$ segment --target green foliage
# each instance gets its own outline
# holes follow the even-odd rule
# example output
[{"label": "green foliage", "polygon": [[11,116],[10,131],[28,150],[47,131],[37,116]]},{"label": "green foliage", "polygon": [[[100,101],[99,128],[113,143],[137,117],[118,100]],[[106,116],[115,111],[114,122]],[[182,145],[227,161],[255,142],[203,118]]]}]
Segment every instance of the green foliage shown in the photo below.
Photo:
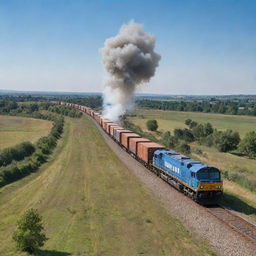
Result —
[{"label": "green foliage", "polygon": [[179,142],[178,137],[177,139],[174,135],[173,137],[169,131],[168,131],[164,133],[163,132],[161,143],[167,147],[168,148],[175,148],[178,144]]},{"label": "green foliage", "polygon": [[[22,149],[27,153],[22,155],[25,157],[21,158],[16,156],[18,154],[13,154],[15,156],[9,164],[5,166],[0,167],[0,187],[20,179],[26,176],[32,172],[34,172],[47,160],[48,156],[52,151],[57,144],[57,141],[60,137],[63,131],[64,123],[64,118],[55,116],[45,115],[39,116],[44,119],[49,119],[55,122],[48,136],[43,137],[39,139],[35,146],[30,143],[26,142],[20,144],[22,145],[18,147]],[[0,164],[2,159],[6,159],[0,156]]]},{"label": "green foliage", "polygon": [[151,131],[156,131],[158,127],[158,125],[157,120],[148,120],[146,124],[148,130]]},{"label": "green foliage", "polygon": [[174,136],[178,139],[185,140],[187,142],[191,142],[195,140],[193,133],[189,129],[185,128],[186,129],[175,129],[174,132]]},{"label": "green foliage", "polygon": [[30,142],[23,142],[13,147],[4,149],[0,152],[0,167],[2,166],[6,166],[12,162],[13,161],[19,161],[32,154],[35,150],[35,149],[34,145]]},{"label": "green foliage", "polygon": [[[248,101],[250,97],[246,96],[248,97],[244,99],[236,99],[238,98],[230,99],[225,99],[209,98],[193,100],[173,100],[167,99],[169,100],[147,99],[138,99],[136,103],[138,106],[146,108],[163,110],[186,111],[197,112],[212,113],[216,113],[238,115],[256,115],[255,96],[252,96],[252,102]],[[189,118],[186,124],[191,128],[193,128],[193,123],[189,124]]]},{"label": "green foliage", "polygon": [[246,155],[251,158],[256,158],[256,133],[255,131],[251,131],[246,134],[244,138],[241,142],[239,146],[240,151]]},{"label": "green foliage", "polygon": [[38,211],[32,208],[31,208],[24,213],[18,221],[17,224],[17,228],[13,235],[13,239],[16,243],[17,249],[28,252],[29,253],[33,253],[39,248],[43,246],[47,239],[45,234],[41,216],[39,215]]},{"label": "green foliage", "polygon": [[233,131],[229,129],[230,130],[222,131],[215,131],[214,134],[214,143],[217,149],[221,152],[226,152],[237,149],[238,145],[240,141],[240,137],[238,132]]},{"label": "green foliage", "polygon": [[177,148],[178,151],[182,153],[187,155],[191,153],[191,149],[189,145],[186,143],[181,143]]},{"label": "green foliage", "polygon": [[76,109],[63,105],[53,105],[48,108],[48,111],[54,112],[60,114],[74,118],[80,118],[82,116],[82,112]]},{"label": "green foliage", "polygon": [[243,187],[248,189],[252,191],[256,191],[256,184],[255,180],[250,180],[242,173],[236,172],[238,171],[224,170],[222,173],[223,177],[227,179],[236,183],[237,183]]}]

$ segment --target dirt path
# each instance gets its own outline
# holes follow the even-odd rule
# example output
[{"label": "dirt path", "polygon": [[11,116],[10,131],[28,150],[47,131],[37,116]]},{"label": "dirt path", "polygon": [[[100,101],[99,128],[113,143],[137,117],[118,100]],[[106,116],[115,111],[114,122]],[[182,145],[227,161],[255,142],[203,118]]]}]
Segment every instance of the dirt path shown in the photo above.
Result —
[{"label": "dirt path", "polygon": [[123,150],[102,130],[96,122],[95,122],[107,144],[111,149],[130,170],[152,191],[159,197],[165,207],[184,224],[186,228],[191,231],[193,235],[207,240],[216,250],[220,255],[231,256],[251,256],[256,255],[256,245],[249,241],[243,237],[212,215],[204,208],[174,189],[169,185],[149,171]]}]

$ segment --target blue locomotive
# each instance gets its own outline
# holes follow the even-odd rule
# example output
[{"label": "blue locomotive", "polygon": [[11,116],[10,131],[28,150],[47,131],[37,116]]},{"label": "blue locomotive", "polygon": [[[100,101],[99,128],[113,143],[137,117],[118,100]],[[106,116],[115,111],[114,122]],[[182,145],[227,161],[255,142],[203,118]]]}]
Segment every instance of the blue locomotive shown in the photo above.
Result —
[{"label": "blue locomotive", "polygon": [[175,152],[171,150],[156,150],[154,154],[152,161],[153,168],[157,169],[159,175],[166,181],[196,201],[203,204],[210,204],[217,203],[223,194],[222,183],[220,172],[216,167],[209,166],[185,156]]}]

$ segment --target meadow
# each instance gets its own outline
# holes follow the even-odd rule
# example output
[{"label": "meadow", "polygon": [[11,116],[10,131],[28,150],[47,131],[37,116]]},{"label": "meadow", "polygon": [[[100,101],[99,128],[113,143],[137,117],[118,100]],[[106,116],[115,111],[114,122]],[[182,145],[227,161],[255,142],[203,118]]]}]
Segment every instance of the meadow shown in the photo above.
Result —
[{"label": "meadow", "polygon": [[29,141],[35,143],[39,138],[43,136],[47,136],[52,126],[52,122],[44,120],[31,118],[27,118],[14,116],[6,116],[0,115],[0,149],[10,147],[25,141]]},{"label": "meadow", "polygon": [[37,208],[43,217],[46,233],[49,239],[38,255],[52,256],[83,255],[93,256],[100,255],[120,255],[124,256],[137,255],[215,255],[205,242],[194,237],[184,228],[180,222],[169,214],[153,194],[127,169],[113,152],[107,146],[95,124],[87,116],[80,119],[74,119],[66,118],[64,133],[50,161],[43,166],[39,172],[31,175],[22,180],[0,189],[0,256],[27,255],[23,253],[18,253],[11,238],[18,217],[27,209],[31,207]]},{"label": "meadow", "polygon": [[[240,116],[206,113],[173,111],[150,110],[143,109],[136,109],[134,112],[137,116],[130,116],[128,120],[141,127],[143,131],[147,131],[146,124],[147,120],[152,119],[156,119],[159,126],[158,131],[171,131],[173,135],[174,128],[185,128],[186,126],[184,122],[188,118],[200,123],[210,122],[215,129],[222,130],[231,129],[239,132],[242,138],[248,131],[256,130],[256,117],[246,116]],[[216,148],[212,147],[206,147],[195,142],[190,145],[192,149],[192,157],[210,165],[215,166],[223,170],[230,170],[234,172],[241,173],[247,177],[250,180],[256,181],[256,160],[250,159],[229,153],[218,152]],[[224,186],[227,200],[236,208],[243,211],[247,214],[256,219],[256,193],[242,187],[235,183],[224,179]]]},{"label": "meadow", "polygon": [[159,130],[172,131],[176,128],[185,128],[186,126],[184,123],[186,119],[191,119],[199,123],[209,122],[216,128],[220,130],[232,129],[239,132],[242,138],[248,131],[256,130],[256,117],[250,116],[243,116],[229,115],[208,113],[192,112],[170,111],[156,110],[138,109],[134,113],[138,116],[134,117],[130,117],[129,120],[138,125],[143,129],[146,129],[146,121],[149,119],[157,119],[159,126]]}]

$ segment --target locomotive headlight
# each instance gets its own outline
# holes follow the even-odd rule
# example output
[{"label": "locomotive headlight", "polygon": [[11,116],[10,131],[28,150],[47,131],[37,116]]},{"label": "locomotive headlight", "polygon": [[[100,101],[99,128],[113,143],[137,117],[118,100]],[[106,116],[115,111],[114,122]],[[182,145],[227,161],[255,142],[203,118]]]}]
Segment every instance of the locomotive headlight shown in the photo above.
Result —
[{"label": "locomotive headlight", "polygon": [[201,186],[200,185],[200,189],[203,189],[205,187]]}]

